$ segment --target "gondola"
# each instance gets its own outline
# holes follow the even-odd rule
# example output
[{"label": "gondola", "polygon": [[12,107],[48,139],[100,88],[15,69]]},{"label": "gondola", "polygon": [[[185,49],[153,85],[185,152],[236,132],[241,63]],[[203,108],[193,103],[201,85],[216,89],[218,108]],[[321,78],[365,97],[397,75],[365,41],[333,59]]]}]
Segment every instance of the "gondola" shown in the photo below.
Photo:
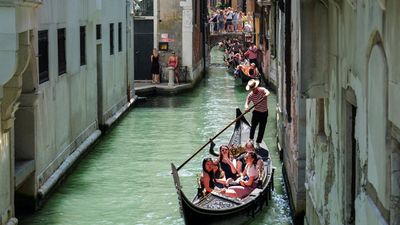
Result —
[{"label": "gondola", "polygon": [[[267,147],[263,141],[258,149],[256,149],[256,153],[260,155],[264,161],[264,168],[262,176],[260,177],[258,187],[249,195],[242,199],[236,199],[225,196],[221,194],[212,192],[204,196],[197,194],[191,202],[186,196],[182,189],[180,182],[178,171],[173,163],[171,165],[174,184],[177,191],[181,215],[187,225],[224,224],[241,224],[247,222],[256,216],[256,214],[263,209],[263,206],[268,204],[268,200],[270,200],[273,187],[273,177],[274,171],[271,160],[269,156]],[[246,142],[249,136],[250,126],[243,115],[239,120],[236,121],[234,131],[228,144],[242,145]],[[213,155],[217,155],[211,146],[210,151]],[[242,115],[239,109],[236,110],[237,115]]]},{"label": "gondola", "polygon": [[252,79],[259,79],[259,75],[255,76],[257,77],[252,77],[248,75],[242,71],[238,72],[237,73],[235,69],[234,76],[235,74],[235,79],[241,81],[242,86],[243,85],[247,85],[248,81]]},{"label": "gondola", "polygon": [[240,72],[240,78],[242,82],[242,84],[247,85],[248,81],[252,79],[255,79],[251,77],[242,72],[241,74]]}]

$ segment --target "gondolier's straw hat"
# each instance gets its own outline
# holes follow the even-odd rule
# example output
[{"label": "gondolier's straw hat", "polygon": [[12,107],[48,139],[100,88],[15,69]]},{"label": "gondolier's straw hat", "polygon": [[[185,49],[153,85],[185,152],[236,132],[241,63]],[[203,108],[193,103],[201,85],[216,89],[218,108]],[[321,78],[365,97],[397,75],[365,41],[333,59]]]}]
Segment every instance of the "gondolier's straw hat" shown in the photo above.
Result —
[{"label": "gondolier's straw hat", "polygon": [[257,87],[258,87],[258,86],[260,82],[259,80],[258,80],[253,79],[249,80],[247,85],[246,86],[246,90],[248,91],[253,89]]}]

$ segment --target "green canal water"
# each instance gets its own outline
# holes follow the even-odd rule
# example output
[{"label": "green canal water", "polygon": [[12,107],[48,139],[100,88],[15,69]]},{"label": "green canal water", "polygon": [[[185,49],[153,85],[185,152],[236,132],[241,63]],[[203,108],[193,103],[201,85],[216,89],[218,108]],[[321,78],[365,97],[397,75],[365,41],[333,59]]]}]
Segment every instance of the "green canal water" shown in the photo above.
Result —
[{"label": "green canal water", "polygon": [[[20,218],[20,224],[55,225],[127,225],[184,224],[179,212],[177,196],[170,173],[171,162],[178,166],[182,163],[206,142],[235,118],[235,107],[243,108],[246,92],[243,86],[237,86],[231,76],[227,74],[225,68],[214,66],[195,90],[191,92],[169,97],[149,97],[146,102],[131,109],[92,149],[79,163],[72,172],[54,192],[40,210],[31,215]],[[276,97],[273,93],[268,99],[270,112],[266,132],[264,139],[269,147],[276,171],[275,176],[275,190],[271,204],[248,223],[253,225],[270,224],[286,225],[292,223],[289,213],[288,199],[284,189],[280,163],[276,148],[276,127],[275,118]],[[183,189],[188,196],[194,196],[197,176],[201,170],[201,160],[208,155],[207,148],[181,169],[180,173]],[[230,139],[233,126],[215,140],[217,145],[225,143]],[[214,52],[211,61],[220,60],[221,54]]]}]

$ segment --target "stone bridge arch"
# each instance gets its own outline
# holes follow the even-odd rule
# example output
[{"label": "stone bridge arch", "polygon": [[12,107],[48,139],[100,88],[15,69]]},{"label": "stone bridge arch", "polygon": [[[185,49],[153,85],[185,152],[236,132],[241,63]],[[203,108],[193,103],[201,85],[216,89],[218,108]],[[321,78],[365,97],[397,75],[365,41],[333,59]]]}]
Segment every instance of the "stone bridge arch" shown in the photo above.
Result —
[{"label": "stone bridge arch", "polygon": [[216,33],[214,34],[209,34],[208,37],[208,50],[210,50],[220,42],[227,39],[227,38],[232,39],[237,39],[241,42],[243,43],[245,39],[245,37],[244,33]]}]

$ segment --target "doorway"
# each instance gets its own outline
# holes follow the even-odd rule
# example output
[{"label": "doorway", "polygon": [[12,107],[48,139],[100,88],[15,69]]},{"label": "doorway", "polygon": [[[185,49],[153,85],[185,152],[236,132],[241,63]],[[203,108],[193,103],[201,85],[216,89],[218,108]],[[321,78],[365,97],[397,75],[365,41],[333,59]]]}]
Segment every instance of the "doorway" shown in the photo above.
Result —
[{"label": "doorway", "polygon": [[134,80],[152,80],[151,69],[151,64],[150,57],[152,53],[154,37],[153,35],[154,31],[154,27],[153,20],[134,20],[134,51],[135,55],[134,58],[135,62],[134,73]]},{"label": "doorway", "polygon": [[346,128],[345,148],[345,180],[347,185],[345,185],[345,200],[346,204],[345,206],[346,224],[351,225],[355,225],[355,202],[357,194],[357,176],[358,178],[357,170],[358,166],[357,147],[355,136],[355,122],[357,110],[356,106],[347,101],[345,107],[346,113],[345,130]]}]

